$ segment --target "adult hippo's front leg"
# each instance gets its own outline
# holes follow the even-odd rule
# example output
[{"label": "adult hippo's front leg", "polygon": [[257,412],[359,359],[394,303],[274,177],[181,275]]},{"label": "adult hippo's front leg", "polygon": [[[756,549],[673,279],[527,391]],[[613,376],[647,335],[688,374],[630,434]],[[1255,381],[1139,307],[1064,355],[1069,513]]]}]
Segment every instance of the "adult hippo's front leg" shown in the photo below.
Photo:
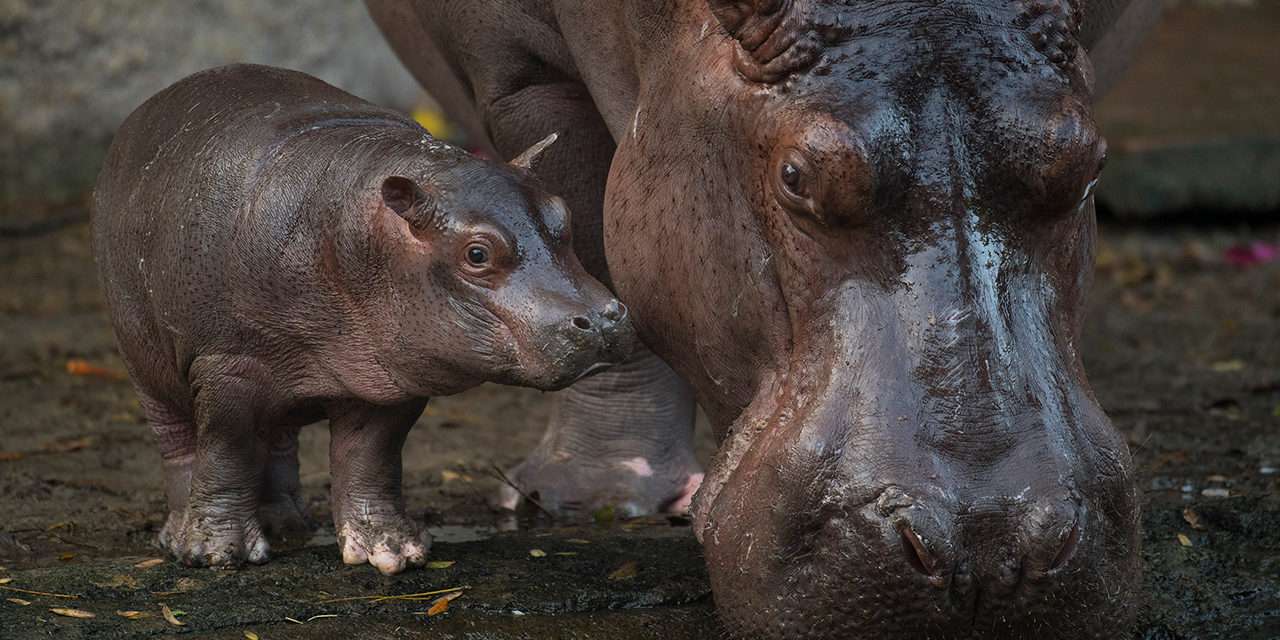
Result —
[{"label": "adult hippo's front leg", "polygon": [[[571,211],[574,249],[589,273],[610,285],[603,244],[602,202],[608,170],[615,148],[614,140],[567,56],[561,55],[565,44],[548,28],[540,29],[540,15],[507,16],[500,22],[464,19],[463,13],[476,10],[472,3],[422,3],[387,0],[367,0],[368,10],[404,64],[463,125],[501,156],[509,159],[554,131],[560,138],[541,157],[534,171],[549,191],[563,197]],[[508,476],[520,490],[505,486],[496,498],[499,506],[515,510],[524,495],[534,497],[543,509],[566,517],[583,516],[607,505],[628,516],[685,511],[703,476],[693,452],[694,400],[691,388],[663,362],[642,346],[627,363],[586,379],[555,395],[552,415],[540,444]],[[533,41],[513,41],[498,32],[514,20],[541,34]],[[453,68],[445,51],[484,51],[484,56],[458,60]],[[470,91],[465,91],[454,71],[464,71]],[[494,59],[505,59],[509,64],[490,66]]]}]

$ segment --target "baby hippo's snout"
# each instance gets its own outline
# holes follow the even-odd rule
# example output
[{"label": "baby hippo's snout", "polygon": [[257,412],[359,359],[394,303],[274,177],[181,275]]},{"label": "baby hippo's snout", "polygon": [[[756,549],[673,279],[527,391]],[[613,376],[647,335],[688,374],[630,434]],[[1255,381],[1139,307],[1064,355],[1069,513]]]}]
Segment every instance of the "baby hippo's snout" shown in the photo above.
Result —
[{"label": "baby hippo's snout", "polygon": [[569,294],[543,294],[535,305],[535,313],[545,319],[537,324],[527,342],[533,346],[531,357],[525,362],[526,373],[535,387],[549,389],[563,388],[584,377],[596,373],[625,360],[633,349],[636,338],[627,307],[594,281],[588,286]]},{"label": "baby hippo's snout", "polygon": [[629,329],[628,314],[626,306],[616,299],[611,299],[601,308],[584,314],[573,316],[569,323],[578,331],[585,333],[588,339],[598,337],[607,345],[618,340],[619,334]]}]

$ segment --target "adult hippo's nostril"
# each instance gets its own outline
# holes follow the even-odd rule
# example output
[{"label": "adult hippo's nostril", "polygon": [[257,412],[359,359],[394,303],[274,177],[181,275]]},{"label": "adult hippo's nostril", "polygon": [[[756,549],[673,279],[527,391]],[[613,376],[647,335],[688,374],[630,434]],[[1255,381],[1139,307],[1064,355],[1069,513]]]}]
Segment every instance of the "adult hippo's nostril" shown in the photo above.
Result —
[{"label": "adult hippo's nostril", "polygon": [[935,556],[929,551],[924,542],[908,523],[904,521],[899,523],[898,528],[901,538],[903,549],[911,566],[929,579],[930,583],[936,586],[942,586],[943,578],[938,572],[939,563]]}]

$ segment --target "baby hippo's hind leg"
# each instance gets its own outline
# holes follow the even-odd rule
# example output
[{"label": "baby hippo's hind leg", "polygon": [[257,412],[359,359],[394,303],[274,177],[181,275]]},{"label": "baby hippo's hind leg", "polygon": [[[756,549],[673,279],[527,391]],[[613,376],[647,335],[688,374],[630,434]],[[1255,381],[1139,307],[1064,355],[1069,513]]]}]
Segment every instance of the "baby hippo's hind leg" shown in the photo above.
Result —
[{"label": "baby hippo's hind leg", "polygon": [[335,527],[344,562],[348,564],[369,563],[386,575],[398,573],[408,566],[420,566],[425,563],[430,540],[426,533],[407,516],[402,490],[402,470],[401,453],[406,437],[425,406],[426,400],[415,400],[402,405],[387,407],[352,401],[336,403],[330,408],[331,503]]},{"label": "baby hippo's hind leg", "polygon": [[166,521],[159,535],[159,543],[168,550],[174,531],[181,526],[190,490],[191,471],[196,455],[196,429],[191,418],[171,409],[155,399],[143,389],[137,388],[139,400],[161,454],[168,511]]},{"label": "baby hippo's hind leg", "polygon": [[305,506],[302,498],[299,474],[298,443],[299,428],[288,428],[271,435],[266,443],[268,453],[266,466],[262,478],[258,510],[258,518],[268,535],[283,539],[301,539],[306,537],[311,529],[310,520],[306,517]]},{"label": "baby hippo's hind leg", "polygon": [[198,359],[191,369],[194,390],[195,426],[195,453],[190,466],[189,487],[185,508],[166,527],[161,541],[180,561],[189,566],[234,567],[246,562],[261,563],[267,561],[269,548],[256,514],[259,498],[261,476],[267,455],[266,448],[256,434],[255,418],[260,390],[265,387],[259,380],[246,378],[244,373],[252,368],[236,360]]}]

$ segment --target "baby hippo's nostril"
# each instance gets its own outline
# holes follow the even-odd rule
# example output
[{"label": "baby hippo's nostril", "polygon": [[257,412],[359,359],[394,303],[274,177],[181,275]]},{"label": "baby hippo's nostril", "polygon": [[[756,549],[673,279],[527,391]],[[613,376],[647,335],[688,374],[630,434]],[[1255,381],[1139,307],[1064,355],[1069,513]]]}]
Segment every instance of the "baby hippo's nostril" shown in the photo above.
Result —
[{"label": "baby hippo's nostril", "polygon": [[604,308],[602,312],[603,317],[612,322],[619,322],[626,318],[628,311],[626,306],[616,299],[612,299]]},{"label": "baby hippo's nostril", "polygon": [[593,325],[589,318],[582,316],[576,316],[571,319],[573,326],[582,331],[592,331]]}]

